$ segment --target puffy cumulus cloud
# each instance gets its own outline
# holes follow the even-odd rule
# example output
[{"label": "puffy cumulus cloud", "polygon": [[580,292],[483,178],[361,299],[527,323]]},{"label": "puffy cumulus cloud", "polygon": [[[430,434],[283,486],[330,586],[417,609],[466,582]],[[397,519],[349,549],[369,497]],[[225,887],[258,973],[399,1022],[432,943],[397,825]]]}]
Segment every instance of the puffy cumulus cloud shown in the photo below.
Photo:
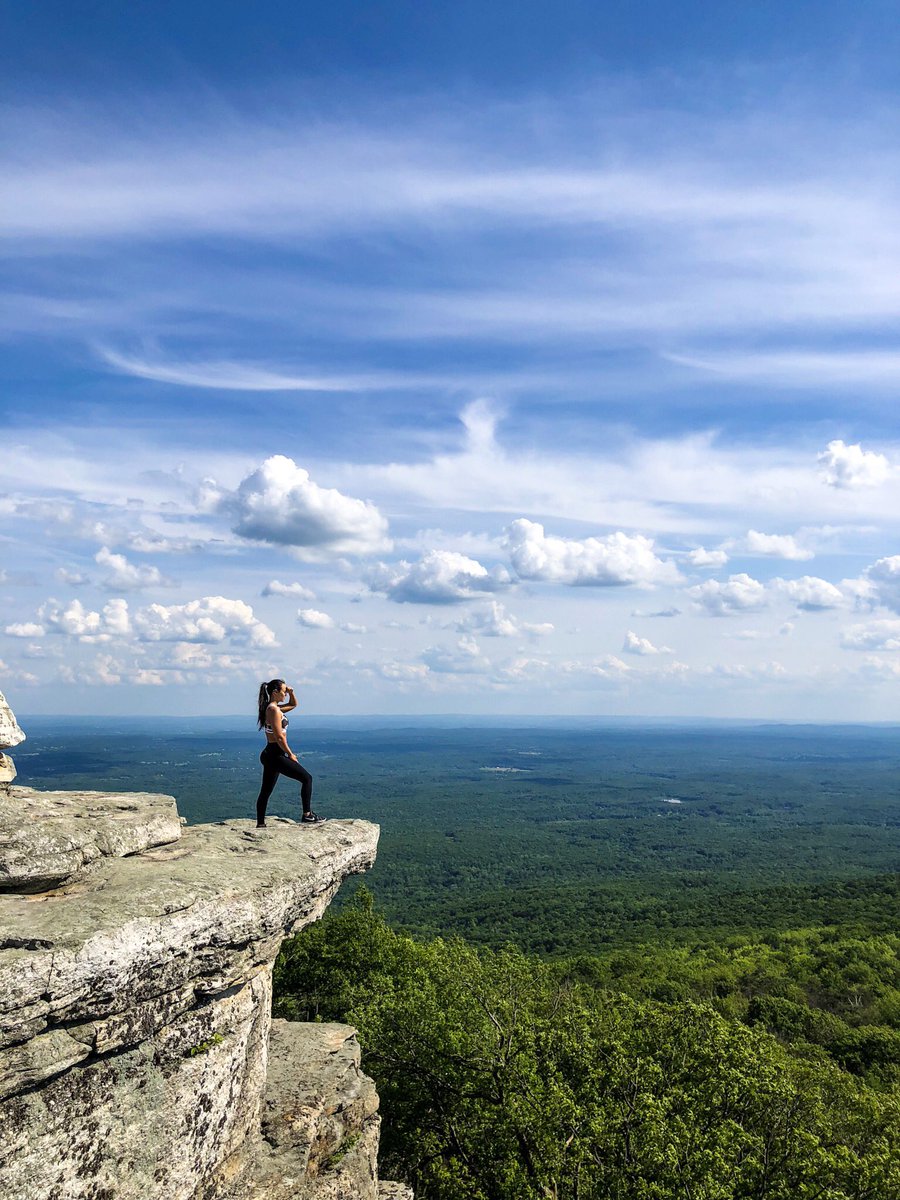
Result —
[{"label": "puffy cumulus cloud", "polygon": [[124,675],[124,666],[110,655],[99,655],[92,663],[81,664],[76,668],[63,665],[59,671],[60,677],[66,681],[81,686],[115,686],[121,683]]},{"label": "puffy cumulus cloud", "polygon": [[297,615],[297,620],[299,624],[307,628],[324,629],[330,629],[334,627],[335,623],[332,617],[325,613],[315,609],[310,608],[308,609],[299,609]]},{"label": "puffy cumulus cloud", "polygon": [[314,592],[298,582],[284,583],[276,579],[268,582],[263,588],[261,593],[262,597],[278,596],[291,597],[308,601],[316,599]]},{"label": "puffy cumulus cloud", "polygon": [[150,686],[159,687],[164,686],[173,682],[171,673],[149,668],[141,668],[132,673],[129,678],[129,682],[137,686]]},{"label": "puffy cumulus cloud", "polygon": [[745,539],[745,546],[747,551],[753,554],[790,560],[801,561],[814,557],[814,552],[805,547],[801,546],[793,535],[766,534],[755,530],[749,530]]},{"label": "puffy cumulus cloud", "polygon": [[17,622],[6,626],[4,631],[8,636],[25,639],[39,637],[43,637],[46,631],[42,625],[32,622]]},{"label": "puffy cumulus cloud", "polygon": [[859,590],[863,599],[869,599],[872,603],[879,604],[896,612],[900,612],[900,554],[879,559],[866,570],[863,575],[862,586]]},{"label": "puffy cumulus cloud", "polygon": [[219,496],[217,506],[232,515],[234,532],[244,538],[288,547],[307,558],[321,557],[325,553],[372,554],[389,548],[387,521],[373,504],[346,495],[335,489],[322,488],[310,479],[308,472],[286,456],[277,455],[267,459],[240,483],[236,491]]},{"label": "puffy cumulus cloud", "polygon": [[135,614],[134,624],[140,638],[149,642],[166,641],[208,643],[220,643],[226,641],[258,647],[272,647],[278,644],[272,630],[255,617],[251,606],[242,601],[229,599],[219,596],[209,596],[180,605],[166,606],[154,603]]},{"label": "puffy cumulus cloud", "polygon": [[102,642],[127,636],[131,631],[131,627],[127,602],[123,598],[109,600],[101,612],[86,609],[77,598],[64,606],[52,599],[47,601],[37,613],[47,632],[65,635],[86,643]]},{"label": "puffy cumulus cloud", "polygon": [[641,535],[629,535],[622,532],[579,540],[548,536],[541,524],[521,518],[511,523],[506,532],[506,545],[515,572],[521,579],[557,582],[579,586],[617,586],[633,584],[642,585],[676,581],[679,576],[674,565],[657,557],[652,540]]},{"label": "puffy cumulus cloud", "polygon": [[128,636],[131,631],[128,603],[122,598],[116,598],[110,600],[104,607],[103,611],[104,629],[113,637],[123,638]]},{"label": "puffy cumulus cloud", "polygon": [[350,622],[342,622],[339,626],[340,630],[348,634],[361,636],[368,633],[368,629],[366,626],[357,624]]},{"label": "puffy cumulus cloud", "polygon": [[429,647],[422,653],[421,658],[430,671],[440,674],[485,674],[491,669],[489,661],[482,655],[479,647],[474,638],[462,636],[453,648],[439,647]]},{"label": "puffy cumulus cloud", "polygon": [[552,633],[555,627],[550,623],[528,623],[520,621],[506,610],[503,604],[493,599],[484,607],[472,611],[456,624],[456,629],[463,634],[467,632],[481,636],[500,637],[539,636]]},{"label": "puffy cumulus cloud", "polygon": [[838,587],[821,578],[809,576],[804,576],[798,579],[790,580],[778,578],[772,582],[773,589],[793,602],[803,611],[819,611],[841,607],[845,602],[845,597]]},{"label": "puffy cumulus cloud", "polygon": [[164,578],[158,568],[148,565],[139,565],[129,562],[124,555],[112,552],[108,547],[102,547],[95,556],[95,561],[106,571],[101,584],[108,590],[118,591],[137,590],[149,587],[169,585],[169,581]]},{"label": "puffy cumulus cloud", "polygon": [[648,639],[640,636],[630,630],[626,632],[623,644],[623,652],[643,656],[652,656],[670,654],[675,652],[667,646],[657,647]]},{"label": "puffy cumulus cloud", "polygon": [[180,668],[191,669],[207,669],[213,666],[215,661],[208,644],[185,642],[177,642],[172,648],[170,658],[172,663]]},{"label": "puffy cumulus cloud", "polygon": [[847,445],[840,439],[831,441],[818,458],[824,481],[832,487],[853,489],[878,486],[886,481],[891,471],[890,463],[885,456],[873,451],[864,451],[859,443]]},{"label": "puffy cumulus cloud", "polygon": [[698,607],[715,616],[724,616],[740,612],[757,610],[763,608],[767,602],[765,586],[745,573],[731,575],[726,582],[711,580],[687,589],[687,593]]},{"label": "puffy cumulus cloud", "polygon": [[851,626],[844,630],[841,637],[841,645],[848,649],[870,651],[874,650],[893,651],[900,650],[900,620],[886,619]]},{"label": "puffy cumulus cloud", "polygon": [[403,561],[393,564],[380,564],[369,573],[367,580],[371,590],[385,595],[390,599],[399,603],[452,604],[466,601],[488,592],[495,592],[510,585],[509,573],[502,566],[489,570],[478,561],[456,552],[444,550],[433,550],[414,563]]},{"label": "puffy cumulus cloud", "polygon": [[689,552],[687,557],[691,565],[698,568],[719,568],[727,564],[729,560],[728,554],[723,550],[709,550],[701,546]]}]

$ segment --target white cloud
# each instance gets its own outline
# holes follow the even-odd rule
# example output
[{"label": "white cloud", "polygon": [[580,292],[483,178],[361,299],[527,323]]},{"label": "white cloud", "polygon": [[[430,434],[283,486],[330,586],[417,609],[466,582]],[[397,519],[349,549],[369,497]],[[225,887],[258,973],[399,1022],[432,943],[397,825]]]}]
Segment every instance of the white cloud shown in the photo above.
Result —
[{"label": "white cloud", "polygon": [[339,626],[340,630],[348,634],[360,636],[367,634],[368,630],[366,626],[349,622],[342,622]]},{"label": "white cloud", "polygon": [[196,388],[259,392],[352,392],[388,389],[408,389],[449,382],[446,378],[409,372],[374,371],[359,375],[291,373],[268,365],[228,360],[177,361],[123,354],[107,347],[99,347],[100,357],[109,365],[125,374],[159,382]]},{"label": "white cloud", "polygon": [[179,667],[190,669],[206,669],[212,666],[215,661],[208,644],[185,642],[178,642],[172,648],[170,658],[172,663]]},{"label": "white cloud", "polygon": [[124,638],[131,633],[128,605],[124,598],[113,598],[104,607],[103,611],[104,631],[115,637]]},{"label": "white cloud", "polygon": [[622,648],[624,652],[642,656],[650,656],[670,654],[675,652],[667,646],[657,647],[648,639],[640,636],[629,630],[625,636]]},{"label": "white cloud", "polygon": [[32,622],[18,622],[6,626],[4,632],[9,636],[20,638],[26,638],[43,637],[46,631],[42,625]]},{"label": "white cloud", "polygon": [[89,577],[80,572],[70,570],[64,567],[61,567],[56,570],[55,575],[58,581],[73,587],[85,586],[90,582]]},{"label": "white cloud", "polygon": [[116,591],[129,590],[136,590],[149,587],[164,586],[168,583],[156,567],[147,565],[137,565],[129,562],[124,555],[111,552],[108,547],[102,547],[95,556],[95,561],[107,571],[102,581],[103,586],[108,590]]},{"label": "white cloud", "polygon": [[369,572],[367,579],[371,590],[385,594],[390,599],[400,603],[451,604],[466,601],[488,592],[495,592],[508,586],[510,582],[508,572],[499,567],[489,570],[476,560],[456,552],[443,550],[433,550],[414,563],[403,561],[389,565],[381,563]]},{"label": "white cloud", "polygon": [[428,647],[421,655],[422,660],[430,670],[439,674],[481,674],[490,671],[490,662],[482,655],[478,645],[474,638],[462,636],[453,648],[439,647]]},{"label": "white cloud", "polygon": [[712,615],[721,616],[743,611],[753,611],[763,608],[766,603],[766,590],[763,584],[743,572],[730,576],[726,583],[711,580],[687,589],[687,593],[698,605]]},{"label": "white cloud", "polygon": [[99,655],[92,663],[81,664],[76,668],[64,664],[59,670],[60,676],[68,682],[82,686],[115,686],[122,682],[124,669],[121,663],[109,655]]},{"label": "white cloud", "polygon": [[845,596],[836,586],[821,578],[809,576],[804,576],[795,580],[775,579],[772,583],[773,588],[795,603],[802,611],[817,611],[841,607],[845,602]]},{"label": "white cloud", "polygon": [[334,627],[335,623],[332,617],[321,611],[309,608],[298,610],[297,617],[298,623],[308,628],[325,629],[330,629]]},{"label": "white cloud", "polygon": [[844,630],[841,637],[841,645],[848,649],[869,651],[873,650],[900,651],[900,620],[885,619],[851,626]]},{"label": "white cloud", "polygon": [[592,537],[580,540],[546,536],[541,524],[521,518],[511,523],[506,532],[506,543],[514,569],[521,579],[559,582],[570,585],[591,586],[618,586],[632,584],[644,585],[677,581],[678,573],[673,564],[662,560],[654,553],[652,540],[641,535],[628,535],[620,531],[603,537]]},{"label": "white cloud", "polygon": [[896,659],[885,659],[873,654],[867,655],[863,662],[863,669],[864,673],[877,679],[882,679],[894,682],[900,677],[900,662]]},{"label": "white cloud", "polygon": [[243,538],[288,547],[307,558],[321,557],[323,552],[369,554],[389,548],[387,521],[373,504],[343,494],[335,489],[322,488],[311,480],[308,472],[286,456],[278,455],[269,458],[243,480],[233,493],[224,494],[219,506],[233,517],[233,531]]},{"label": "white cloud", "polygon": [[729,561],[728,554],[722,550],[710,550],[699,547],[688,553],[688,560],[692,566],[699,568],[718,568],[725,565]]},{"label": "white cloud", "polygon": [[864,572],[863,583],[863,591],[867,592],[873,602],[880,604],[896,612],[900,612],[900,554],[879,559]]},{"label": "white cloud", "polygon": [[888,459],[882,454],[872,451],[864,451],[859,443],[847,445],[841,440],[837,439],[830,442],[826,448],[818,457],[818,462],[823,466],[823,477],[826,483],[833,487],[851,489],[877,486],[887,481],[891,468]]},{"label": "white cloud", "polygon": [[251,606],[239,600],[228,599],[220,596],[208,596],[180,605],[165,606],[153,604],[137,612],[134,619],[135,627],[141,639],[149,642],[164,641],[214,643],[226,641],[263,648],[278,645],[274,633],[254,616]]},{"label": "white cloud", "polygon": [[456,625],[457,631],[492,637],[519,637],[525,635],[538,636],[552,633],[555,627],[550,623],[532,623],[522,622],[507,611],[502,603],[492,599],[487,605],[467,613]]},{"label": "white cloud", "polygon": [[151,686],[160,687],[165,686],[173,682],[171,674],[154,669],[142,668],[134,672],[130,677],[130,682],[137,686]]},{"label": "white cloud", "polygon": [[746,534],[745,545],[749,553],[789,560],[800,561],[809,559],[814,557],[814,552],[798,544],[796,538],[792,535],[766,534],[752,529]]},{"label": "white cloud", "polygon": [[55,600],[48,600],[37,614],[48,632],[66,635],[87,643],[108,641],[112,638],[126,636],[130,631],[130,625],[127,601],[118,597],[109,601],[100,612],[85,609],[79,600],[74,600],[64,607]]},{"label": "white cloud", "polygon": [[285,596],[310,601],[316,598],[314,592],[298,582],[284,583],[276,579],[270,581],[263,587],[261,595],[265,597],[274,596]]},{"label": "white cloud", "polygon": [[615,655],[607,655],[589,660],[571,660],[563,661],[559,666],[560,673],[568,679],[574,682],[580,679],[589,681],[598,680],[606,680],[617,681],[622,680],[632,672],[632,668]]}]

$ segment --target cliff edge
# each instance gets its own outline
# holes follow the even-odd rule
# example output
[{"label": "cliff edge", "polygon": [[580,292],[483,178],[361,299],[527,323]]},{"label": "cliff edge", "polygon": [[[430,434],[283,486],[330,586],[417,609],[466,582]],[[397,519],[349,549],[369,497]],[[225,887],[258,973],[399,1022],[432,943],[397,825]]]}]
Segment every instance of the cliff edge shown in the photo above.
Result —
[{"label": "cliff edge", "polygon": [[[10,1200],[286,1200],[367,1200],[409,1192],[377,1181],[378,1102],[373,1083],[361,1073],[355,1031],[343,1026],[271,1022],[272,965],[283,939],[320,916],[346,875],[368,869],[375,857],[379,828],[366,822],[338,819],[316,828],[276,819],[262,832],[246,820],[183,827],[171,796],[86,792],[40,792],[0,783],[0,1128],[0,1194]],[[17,725],[0,697],[0,733]]]}]

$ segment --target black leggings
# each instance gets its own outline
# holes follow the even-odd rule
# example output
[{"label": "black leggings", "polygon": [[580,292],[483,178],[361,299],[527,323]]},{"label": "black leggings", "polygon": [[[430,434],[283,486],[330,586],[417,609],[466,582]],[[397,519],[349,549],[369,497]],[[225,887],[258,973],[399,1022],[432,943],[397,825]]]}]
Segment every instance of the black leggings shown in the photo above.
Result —
[{"label": "black leggings", "polygon": [[257,822],[262,823],[265,818],[268,801],[280,774],[295,780],[301,783],[301,799],[303,812],[308,813],[311,809],[312,787],[312,776],[300,763],[293,760],[275,743],[268,743],[260,755],[260,759],[263,769],[262,783],[257,802]]}]

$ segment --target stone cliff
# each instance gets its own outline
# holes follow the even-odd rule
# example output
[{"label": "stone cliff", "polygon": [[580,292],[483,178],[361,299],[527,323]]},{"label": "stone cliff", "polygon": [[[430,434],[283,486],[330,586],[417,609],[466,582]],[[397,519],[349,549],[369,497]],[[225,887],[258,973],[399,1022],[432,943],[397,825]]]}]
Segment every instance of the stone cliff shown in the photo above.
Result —
[{"label": "stone cliff", "polygon": [[[374,860],[379,829],[365,821],[337,820],[312,828],[277,819],[260,832],[248,820],[184,827],[171,797],[142,794],[39,792],[1,781],[0,791],[0,1188],[4,1200],[365,1200],[411,1195],[404,1187],[377,1181],[378,1100],[373,1083],[361,1072],[354,1030],[334,1024],[305,1025],[271,1020],[271,968],[283,938],[319,917],[347,874],[366,870]],[[0,750],[24,737],[0,695]]]}]

